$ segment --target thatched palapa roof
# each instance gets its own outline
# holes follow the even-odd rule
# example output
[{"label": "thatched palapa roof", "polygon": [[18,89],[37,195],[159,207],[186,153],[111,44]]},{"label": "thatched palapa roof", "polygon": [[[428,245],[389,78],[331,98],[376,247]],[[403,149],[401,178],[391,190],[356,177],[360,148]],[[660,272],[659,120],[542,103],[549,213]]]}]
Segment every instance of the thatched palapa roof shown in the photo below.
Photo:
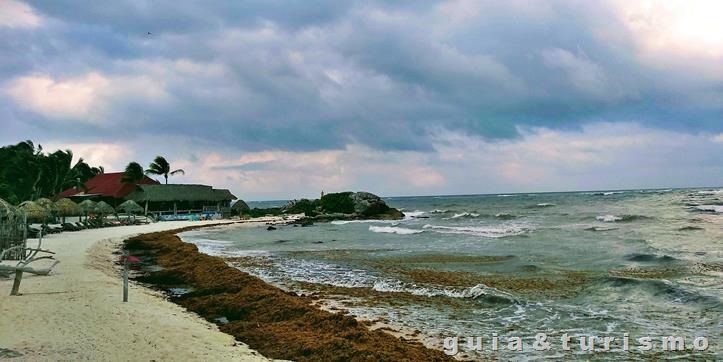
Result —
[{"label": "thatched palapa roof", "polygon": [[129,213],[139,213],[144,211],[144,208],[137,204],[135,201],[131,200],[127,200],[118,206],[116,209],[119,210]]},{"label": "thatched palapa roof", "polygon": [[52,213],[56,212],[58,211],[58,207],[56,206],[54,202],[47,198],[40,198],[34,201],[36,203],[45,208]]},{"label": "thatched palapa roof", "polygon": [[92,212],[94,212],[97,203],[91,200],[85,200],[81,202],[77,205],[82,209],[82,211],[87,213]]},{"label": "thatched palapa roof", "polygon": [[77,204],[68,198],[64,198],[59,200],[55,204],[57,207],[59,215],[64,216],[76,216],[81,215],[83,211],[81,207]]},{"label": "thatched palapa roof", "polygon": [[109,204],[104,201],[101,201],[97,203],[94,211],[97,213],[104,214],[111,214],[115,213],[115,209]]},{"label": "thatched palapa roof", "polygon": [[0,199],[0,221],[13,222],[18,220],[22,220],[23,214],[21,210],[9,203],[2,199]]},{"label": "thatched palapa roof", "polygon": [[44,221],[52,216],[50,210],[49,210],[37,203],[33,201],[25,201],[19,205],[19,208],[25,212],[28,219],[35,221]]},{"label": "thatched palapa roof", "polygon": [[126,198],[141,203],[148,201],[153,202],[197,201],[211,201],[215,202],[224,201],[230,201],[238,198],[225,189],[213,189],[211,186],[201,185],[170,184],[168,185],[139,185],[135,191]]}]

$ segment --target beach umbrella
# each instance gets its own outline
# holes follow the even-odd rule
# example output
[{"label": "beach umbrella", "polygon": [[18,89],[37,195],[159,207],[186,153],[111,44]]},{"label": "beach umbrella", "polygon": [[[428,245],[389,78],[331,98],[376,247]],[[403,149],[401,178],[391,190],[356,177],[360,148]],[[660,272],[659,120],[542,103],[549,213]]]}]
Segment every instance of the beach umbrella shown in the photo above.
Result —
[{"label": "beach umbrella", "polygon": [[101,214],[111,214],[115,213],[115,209],[109,204],[104,201],[101,201],[96,204],[96,207],[94,211]]},{"label": "beach umbrella", "polygon": [[58,207],[51,200],[47,198],[40,198],[34,201],[36,203],[45,208],[52,213],[56,213],[58,211]]},{"label": "beach umbrella", "polygon": [[62,216],[78,216],[82,214],[83,210],[78,204],[67,198],[63,198],[59,200],[55,203],[58,210],[58,214]]},{"label": "beach umbrella", "polygon": [[88,214],[94,211],[97,204],[97,203],[91,200],[87,199],[78,204],[82,211],[86,216],[86,222],[88,219]]},{"label": "beach umbrella", "polygon": [[127,200],[118,206],[116,209],[119,210],[123,211],[127,213],[139,213],[144,211],[144,208],[142,207],[134,201],[132,200]]},{"label": "beach umbrella", "polygon": [[13,220],[17,217],[22,215],[19,209],[2,199],[0,199],[0,219],[4,222],[9,220]]},{"label": "beach umbrella", "polygon": [[87,199],[79,203],[78,205],[81,209],[86,214],[95,210],[97,203],[91,200]]},{"label": "beach umbrella", "polygon": [[27,216],[28,220],[44,222],[51,217],[51,212],[47,209],[39,204],[33,201],[25,201],[18,206],[23,211],[24,211]]}]

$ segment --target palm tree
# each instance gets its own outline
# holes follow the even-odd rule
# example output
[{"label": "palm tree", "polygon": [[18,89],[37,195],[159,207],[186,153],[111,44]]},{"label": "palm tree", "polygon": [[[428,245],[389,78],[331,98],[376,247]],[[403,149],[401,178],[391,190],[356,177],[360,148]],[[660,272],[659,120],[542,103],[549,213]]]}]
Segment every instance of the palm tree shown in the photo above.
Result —
[{"label": "palm tree", "polygon": [[177,169],[173,171],[170,171],[170,165],[166,159],[161,156],[157,156],[154,160],[154,162],[150,164],[148,169],[144,172],[147,174],[163,175],[165,179],[165,183],[168,184],[168,175],[185,174],[185,171],[181,169]]},{"label": "palm tree", "polygon": [[144,171],[142,167],[139,163],[135,162],[130,162],[126,167],[122,178],[122,182],[125,183],[135,184],[139,182],[143,179],[144,175]]}]

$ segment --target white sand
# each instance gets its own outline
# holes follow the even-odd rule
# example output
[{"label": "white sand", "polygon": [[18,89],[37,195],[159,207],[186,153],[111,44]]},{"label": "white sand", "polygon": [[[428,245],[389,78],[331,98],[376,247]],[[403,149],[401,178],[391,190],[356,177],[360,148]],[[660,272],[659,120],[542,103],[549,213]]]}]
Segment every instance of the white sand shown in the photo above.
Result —
[{"label": "white sand", "polygon": [[[119,269],[114,264],[118,257],[112,254],[123,239],[138,234],[214,222],[193,222],[177,221],[138,226],[127,226],[80,231],[50,235],[44,239],[43,248],[55,251],[57,260],[62,261],[48,277],[25,274],[20,288],[21,296],[9,296],[13,280],[0,278],[0,360],[4,349],[19,352],[22,356],[12,360],[83,360],[106,361],[110,360],[177,361],[254,361],[267,359],[230,336],[219,331],[216,326],[166,300],[158,293],[130,282],[129,303],[122,303],[122,287]],[[31,239],[28,244],[35,246],[35,240]]]}]

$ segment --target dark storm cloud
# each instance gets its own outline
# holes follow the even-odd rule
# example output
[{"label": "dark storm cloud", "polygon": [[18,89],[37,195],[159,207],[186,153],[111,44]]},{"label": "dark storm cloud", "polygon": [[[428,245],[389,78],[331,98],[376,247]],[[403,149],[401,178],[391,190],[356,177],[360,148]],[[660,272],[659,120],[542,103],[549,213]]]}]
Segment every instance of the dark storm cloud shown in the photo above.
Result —
[{"label": "dark storm cloud", "polygon": [[[479,12],[461,20],[441,9],[442,2],[396,2],[392,5],[379,2],[312,1],[179,2],[173,1],[89,3],[82,6],[66,1],[29,2],[45,23],[32,29],[0,27],[0,82],[9,83],[19,77],[33,75],[61,82],[74,79],[82,83],[88,73],[97,72],[110,84],[92,94],[102,102],[89,108],[91,122],[75,113],[60,118],[32,110],[45,104],[20,105],[18,100],[2,99],[4,121],[10,125],[6,138],[29,138],[28,129],[40,129],[67,140],[131,140],[137,133],[184,137],[206,145],[218,143],[244,150],[280,149],[285,150],[340,149],[351,142],[387,150],[431,150],[430,131],[445,129],[490,138],[517,137],[517,126],[576,128],[593,121],[631,121],[692,132],[721,132],[722,84],[719,79],[707,79],[699,73],[651,67],[637,60],[625,29],[606,4],[598,2],[482,2]],[[164,88],[161,95],[144,94],[148,83]]]}]

